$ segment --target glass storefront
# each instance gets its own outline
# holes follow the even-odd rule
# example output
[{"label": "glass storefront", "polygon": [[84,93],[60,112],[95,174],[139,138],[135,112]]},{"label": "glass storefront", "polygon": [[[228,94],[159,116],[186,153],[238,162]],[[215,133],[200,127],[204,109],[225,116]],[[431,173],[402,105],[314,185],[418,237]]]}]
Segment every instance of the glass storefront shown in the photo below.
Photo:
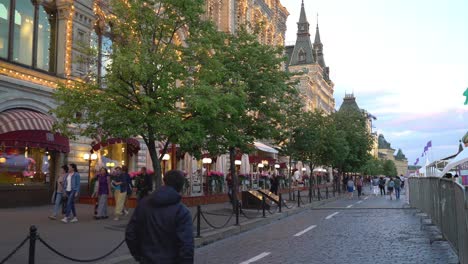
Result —
[{"label": "glass storefront", "polygon": [[51,169],[53,167],[53,152],[49,152],[42,148],[13,148],[7,147],[0,151],[0,185],[14,185],[18,186],[27,185],[41,185],[50,181]]},{"label": "glass storefront", "polygon": [[132,169],[133,165],[131,163],[131,159],[129,154],[127,150],[127,143],[115,143],[117,144],[112,144],[102,148],[97,151],[98,157],[98,161],[93,171],[98,171],[101,167],[105,167],[112,170],[114,168],[118,166],[126,166]]},{"label": "glass storefront", "polygon": [[7,58],[8,54],[8,49],[9,29],[9,20],[10,16],[9,12],[10,8],[10,0],[0,0],[0,57],[3,58]]}]

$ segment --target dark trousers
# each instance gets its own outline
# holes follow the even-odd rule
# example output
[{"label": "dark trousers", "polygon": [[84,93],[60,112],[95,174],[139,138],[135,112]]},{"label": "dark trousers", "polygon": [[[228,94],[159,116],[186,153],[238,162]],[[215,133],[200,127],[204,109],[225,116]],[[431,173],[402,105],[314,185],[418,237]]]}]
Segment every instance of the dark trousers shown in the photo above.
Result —
[{"label": "dark trousers", "polygon": [[358,196],[359,198],[362,194],[362,186],[357,186]]},{"label": "dark trousers", "polygon": [[66,217],[70,217],[70,213],[72,213],[74,217],[76,217],[75,200],[75,191],[67,191],[66,193],[68,198],[67,201],[66,214],[65,212]]},{"label": "dark trousers", "polygon": [[397,187],[395,187],[395,191],[396,199],[400,199],[400,196],[401,188]]},{"label": "dark trousers", "polygon": [[379,186],[380,190],[380,194],[382,195],[386,195],[386,192],[384,186]]}]

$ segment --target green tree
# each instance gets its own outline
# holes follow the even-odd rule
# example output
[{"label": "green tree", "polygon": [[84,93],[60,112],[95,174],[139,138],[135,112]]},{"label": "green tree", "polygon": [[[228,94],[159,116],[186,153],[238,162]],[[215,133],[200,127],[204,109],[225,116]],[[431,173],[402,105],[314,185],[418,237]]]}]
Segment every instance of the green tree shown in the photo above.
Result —
[{"label": "green tree", "polygon": [[[203,48],[193,55],[193,59],[203,65],[194,72],[194,86],[199,88],[192,91],[196,93],[203,93],[201,101],[196,94],[187,96],[187,111],[193,115],[187,124],[198,131],[196,139],[192,134],[182,139],[187,145],[194,147],[191,151],[195,152],[199,149],[207,149],[211,154],[230,153],[230,170],[233,180],[233,185],[237,186],[238,181],[234,166],[235,156],[238,151],[248,154],[253,148],[254,139],[269,139],[277,142],[284,141],[287,135],[285,131],[290,113],[300,111],[294,106],[297,99],[298,92],[290,80],[290,75],[281,68],[284,60],[282,47],[273,47],[260,44],[256,36],[241,28],[235,35],[224,34],[221,38],[211,39],[212,49],[208,55]],[[205,61],[208,56],[211,60]]]},{"label": "green tree", "polygon": [[[112,62],[107,68],[107,74],[104,79],[96,81],[89,77],[86,82],[78,81],[61,85],[54,96],[59,105],[54,112],[60,121],[56,128],[71,136],[70,124],[74,124],[75,133],[97,139],[104,139],[108,137],[124,137],[141,136],[148,148],[155,171],[155,183],[157,188],[162,185],[160,160],[167,151],[169,142],[180,142],[184,131],[191,128],[184,123],[193,116],[184,109],[185,96],[197,94],[186,87],[195,67],[192,60],[187,60],[204,45],[184,45],[180,41],[190,42],[203,41],[204,37],[214,32],[210,23],[201,20],[204,4],[204,0],[159,0],[155,1],[143,0],[126,1],[110,0],[109,10],[113,11],[107,18],[112,30],[113,44],[110,58]],[[161,156],[156,150],[156,141],[166,142]],[[82,112],[78,117],[75,112]]]},{"label": "green tree", "polygon": [[379,160],[375,158],[370,158],[362,168],[361,170],[364,175],[376,176],[379,175],[383,174],[383,163]]},{"label": "green tree", "polygon": [[345,146],[346,150],[342,152],[340,156],[336,159],[334,166],[338,168],[342,172],[358,172],[366,163],[371,157],[370,153],[369,153],[372,148],[373,140],[367,127],[367,122],[366,117],[362,112],[349,110],[351,111],[338,111],[333,115],[333,119],[338,130],[344,138],[346,142]]},{"label": "green tree", "polygon": [[397,171],[395,163],[391,160],[386,160],[384,161],[383,162],[383,169],[382,167],[383,174],[389,177],[396,177],[397,175]]}]

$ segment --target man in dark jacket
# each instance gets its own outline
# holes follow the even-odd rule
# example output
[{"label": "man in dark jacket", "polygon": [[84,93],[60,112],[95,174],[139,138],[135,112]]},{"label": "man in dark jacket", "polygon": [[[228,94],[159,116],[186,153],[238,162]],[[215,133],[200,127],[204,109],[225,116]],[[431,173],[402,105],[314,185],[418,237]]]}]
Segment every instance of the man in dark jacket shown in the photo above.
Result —
[{"label": "man in dark jacket", "polygon": [[126,242],[133,257],[140,263],[164,264],[175,263],[193,263],[194,259],[194,249],[193,230],[191,213],[181,202],[181,193],[184,183],[184,176],[183,172],[176,170],[171,170],[165,174],[164,180],[165,186],[154,192],[149,196],[140,201],[129,222],[126,229]]}]

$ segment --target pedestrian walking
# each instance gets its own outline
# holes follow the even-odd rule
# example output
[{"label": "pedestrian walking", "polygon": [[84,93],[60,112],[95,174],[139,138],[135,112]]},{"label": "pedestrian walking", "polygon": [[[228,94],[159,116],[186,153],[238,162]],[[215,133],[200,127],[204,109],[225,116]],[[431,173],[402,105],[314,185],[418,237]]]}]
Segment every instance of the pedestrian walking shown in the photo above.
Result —
[{"label": "pedestrian walking", "polygon": [[270,192],[274,193],[276,196],[278,191],[279,180],[277,176],[276,177],[276,173],[274,173],[270,179]]},{"label": "pedestrian walking", "polygon": [[115,204],[114,213],[114,219],[115,221],[119,221],[122,214],[126,197],[127,193],[127,186],[125,176],[122,172],[121,167],[116,167],[115,170],[116,175],[114,179],[115,180],[112,180],[111,184],[114,189]]},{"label": "pedestrian walking", "polygon": [[141,200],[134,212],[127,226],[125,234],[126,242],[132,256],[140,263],[169,263],[188,264],[194,262],[194,246],[192,216],[186,206],[181,203],[181,192],[184,185],[184,175],[182,171],[172,170],[166,173],[164,179],[165,185],[154,192],[148,197]]},{"label": "pedestrian walking", "polygon": [[55,186],[55,190],[53,199],[54,203],[53,213],[49,217],[49,219],[54,220],[56,220],[60,209],[61,212],[62,201],[63,203],[64,181],[65,177],[68,173],[68,166],[64,164],[61,168],[60,174],[56,177]]},{"label": "pedestrian walking", "polygon": [[96,184],[96,190],[94,194],[93,192],[93,196],[98,198],[98,203],[97,212],[94,218],[97,220],[102,219],[106,219],[108,218],[107,209],[108,199],[109,195],[112,195],[111,190],[110,184],[111,180],[106,168],[102,167],[104,168],[101,168],[99,174],[95,177],[97,177]]},{"label": "pedestrian walking", "polygon": [[390,177],[390,178],[387,184],[387,190],[390,197],[390,200],[394,199],[393,198],[393,193],[395,185],[395,181],[394,181],[393,177]]},{"label": "pedestrian walking", "polygon": [[379,184],[380,194],[381,196],[386,195],[385,187],[386,183],[385,179],[382,177],[380,177]]},{"label": "pedestrian walking", "polygon": [[126,185],[126,194],[123,206],[122,213],[122,214],[127,215],[129,214],[127,203],[130,196],[131,198],[133,187],[132,180],[128,172],[128,167],[126,166],[122,166],[122,178],[124,182],[122,183]]},{"label": "pedestrian walking", "polygon": [[371,185],[373,189],[373,194],[376,196],[378,196],[379,192],[379,180],[377,176],[374,176],[371,182]]},{"label": "pedestrian walking", "polygon": [[405,184],[405,177],[402,175],[400,175],[401,184],[401,188],[403,191]]},{"label": "pedestrian walking", "polygon": [[[64,180],[64,188],[67,199],[67,205],[66,209],[65,216],[61,221],[65,223],[74,222],[78,222],[75,205],[75,199],[77,199],[79,195],[80,185],[80,175],[77,169],[77,165],[72,163],[68,165],[69,172]],[[74,216],[71,219],[71,213]]]},{"label": "pedestrian walking", "polygon": [[395,195],[396,199],[400,199],[401,185],[401,181],[399,177],[397,175],[394,181],[394,185]]},{"label": "pedestrian walking", "polygon": [[148,195],[153,189],[153,181],[152,176],[147,173],[147,171],[146,167],[142,167],[140,170],[140,174],[135,180],[135,186],[137,189],[137,197],[138,201],[142,199]]},{"label": "pedestrian walking", "polygon": [[362,176],[359,176],[356,181],[356,185],[358,193],[358,199],[360,199],[362,194],[363,182]]},{"label": "pedestrian walking", "polygon": [[352,199],[354,190],[354,181],[351,179],[353,178],[349,178],[347,182],[347,186],[348,196],[349,199]]}]

